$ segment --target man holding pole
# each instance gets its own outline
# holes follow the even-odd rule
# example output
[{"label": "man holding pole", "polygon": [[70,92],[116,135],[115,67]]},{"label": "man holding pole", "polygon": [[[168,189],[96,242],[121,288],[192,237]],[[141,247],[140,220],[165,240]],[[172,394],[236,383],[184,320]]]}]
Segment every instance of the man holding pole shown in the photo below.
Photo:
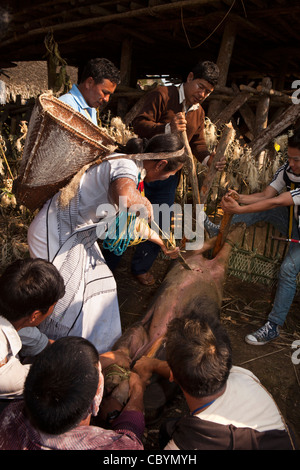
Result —
[{"label": "man holding pole", "polygon": [[[263,345],[279,336],[279,327],[283,325],[296,293],[297,281],[297,276],[300,271],[300,246],[299,242],[300,236],[299,224],[300,186],[300,127],[288,140],[288,161],[278,169],[271,183],[262,192],[249,195],[239,195],[231,190],[222,200],[221,205],[224,212],[235,214],[231,223],[245,222],[248,226],[260,221],[265,221],[270,223],[290,240],[289,248],[280,269],[277,289],[273,307],[269,315],[266,324],[253,333],[246,336],[245,341],[252,345]],[[237,200],[233,199],[233,192]]]},{"label": "man holding pole", "polygon": [[[133,121],[134,132],[140,137],[150,139],[153,135],[170,132],[181,133],[186,136],[190,146],[190,150],[200,163],[210,166],[213,155],[210,155],[205,142],[204,127],[205,114],[201,104],[212,92],[218,80],[219,72],[217,65],[208,61],[197,64],[188,75],[186,81],[179,86],[159,86],[148,94],[142,108]],[[158,253],[153,243],[147,242],[137,247],[132,263],[132,272],[143,285],[152,285],[155,281],[149,271]],[[176,188],[178,183],[178,174],[164,181],[145,184],[145,194],[152,204],[166,204],[170,207],[174,204]],[[212,237],[217,234],[217,227],[206,218],[204,225]],[[217,164],[219,169],[223,170],[225,162]]]}]

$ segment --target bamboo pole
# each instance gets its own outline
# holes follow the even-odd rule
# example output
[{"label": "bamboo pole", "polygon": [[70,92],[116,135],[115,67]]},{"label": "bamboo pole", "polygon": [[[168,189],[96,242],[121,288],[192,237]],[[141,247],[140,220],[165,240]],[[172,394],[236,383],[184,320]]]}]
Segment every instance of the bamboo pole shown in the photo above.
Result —
[{"label": "bamboo pole", "polygon": [[187,135],[186,131],[183,131],[182,134],[183,143],[184,143],[188,156],[188,160],[189,178],[192,189],[193,199],[193,204],[200,204],[200,194],[198,181],[195,164],[194,157],[191,150],[187,136]]}]

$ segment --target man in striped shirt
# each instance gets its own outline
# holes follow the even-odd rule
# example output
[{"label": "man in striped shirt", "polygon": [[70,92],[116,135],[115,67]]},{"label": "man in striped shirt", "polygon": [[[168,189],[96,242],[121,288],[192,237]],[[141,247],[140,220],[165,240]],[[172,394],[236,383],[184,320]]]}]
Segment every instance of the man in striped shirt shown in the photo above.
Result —
[{"label": "man in striped shirt", "polygon": [[0,422],[0,449],[7,450],[143,450],[142,437],[145,427],[143,397],[145,385],[135,372],[130,375],[129,386],[129,399],[124,408],[116,399],[111,398],[101,413],[110,418],[105,428],[98,426],[97,415],[103,396],[104,384],[102,368],[109,364],[112,355],[99,355],[92,343],[82,337],[68,336],[57,340],[36,357],[26,378],[24,389],[24,399],[7,406],[1,415]]},{"label": "man in striped shirt", "polygon": [[239,214],[233,218],[232,223],[245,222],[248,226],[260,221],[265,221],[270,223],[289,239],[294,239],[290,243],[289,248],[280,269],[277,289],[273,307],[269,315],[267,323],[253,333],[246,336],[245,341],[252,345],[263,345],[279,336],[279,327],[283,325],[295,296],[297,284],[297,276],[300,271],[300,246],[299,215],[298,211],[300,203],[300,127],[288,140],[288,160],[276,173],[271,183],[261,192],[248,195],[239,194],[236,202],[231,196],[233,191],[229,192],[223,199],[221,204],[224,211],[228,213]]}]

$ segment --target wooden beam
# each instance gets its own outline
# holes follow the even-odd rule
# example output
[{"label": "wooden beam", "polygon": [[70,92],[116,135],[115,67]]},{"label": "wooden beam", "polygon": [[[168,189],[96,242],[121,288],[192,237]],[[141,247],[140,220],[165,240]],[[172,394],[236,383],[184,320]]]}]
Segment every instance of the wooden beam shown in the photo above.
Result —
[{"label": "wooden beam", "polygon": [[75,29],[79,27],[89,26],[99,24],[105,22],[105,23],[126,18],[135,18],[143,16],[152,16],[157,13],[157,14],[168,11],[187,7],[191,6],[206,5],[210,3],[215,3],[214,0],[182,0],[155,6],[126,11],[126,12],[110,14],[111,15],[94,16],[76,21],[54,24],[44,27],[29,30],[26,34],[17,35],[5,41],[1,42],[0,48],[10,45],[28,37],[45,34],[51,30],[53,32],[61,30],[65,31],[69,29]]},{"label": "wooden beam", "polygon": [[267,147],[272,140],[283,132],[287,128],[295,123],[300,116],[300,104],[295,104],[290,106],[279,116],[264,130],[252,141],[251,141],[249,145],[252,149],[252,155],[255,157],[263,150]]},{"label": "wooden beam", "polygon": [[281,102],[287,104],[292,104],[292,100],[290,96],[284,93],[274,90],[271,87],[270,89],[265,87],[266,86],[259,85],[255,88],[250,86],[241,84],[240,86],[240,90],[246,92],[250,92],[254,94],[255,95],[261,95],[265,94],[275,98],[275,97]]},{"label": "wooden beam", "polygon": [[[249,130],[251,139],[252,140],[254,136],[255,120],[255,116],[250,106],[246,103],[240,107],[239,111],[247,126]],[[236,84],[232,84],[232,88],[235,93],[238,93],[239,89],[237,85]]]},{"label": "wooden beam", "polygon": [[234,113],[238,111],[241,107],[241,106],[245,104],[252,95],[252,93],[247,92],[249,93],[238,93],[214,121],[213,121],[215,125],[219,128],[224,124],[229,122]]}]

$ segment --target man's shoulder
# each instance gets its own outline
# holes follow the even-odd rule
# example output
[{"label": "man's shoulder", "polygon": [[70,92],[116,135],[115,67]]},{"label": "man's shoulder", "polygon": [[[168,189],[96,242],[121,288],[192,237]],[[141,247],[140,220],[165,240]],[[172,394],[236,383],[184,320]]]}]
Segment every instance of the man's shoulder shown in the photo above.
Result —
[{"label": "man's shoulder", "polygon": [[13,356],[17,355],[20,350],[22,346],[21,340],[19,335],[17,331],[11,323],[7,320],[4,317],[0,316],[0,361],[6,357],[9,352],[11,352]]},{"label": "man's shoulder", "polygon": [[83,97],[76,84],[73,84],[72,88],[66,93],[65,93],[58,98],[61,101],[74,107],[74,103],[75,105],[79,105],[81,106],[85,101]]},{"label": "man's shoulder", "polygon": [[178,91],[178,87],[174,85],[167,86],[165,85],[159,85],[150,92],[152,93],[159,94],[163,96],[165,98],[176,96],[178,96],[179,92]]}]

